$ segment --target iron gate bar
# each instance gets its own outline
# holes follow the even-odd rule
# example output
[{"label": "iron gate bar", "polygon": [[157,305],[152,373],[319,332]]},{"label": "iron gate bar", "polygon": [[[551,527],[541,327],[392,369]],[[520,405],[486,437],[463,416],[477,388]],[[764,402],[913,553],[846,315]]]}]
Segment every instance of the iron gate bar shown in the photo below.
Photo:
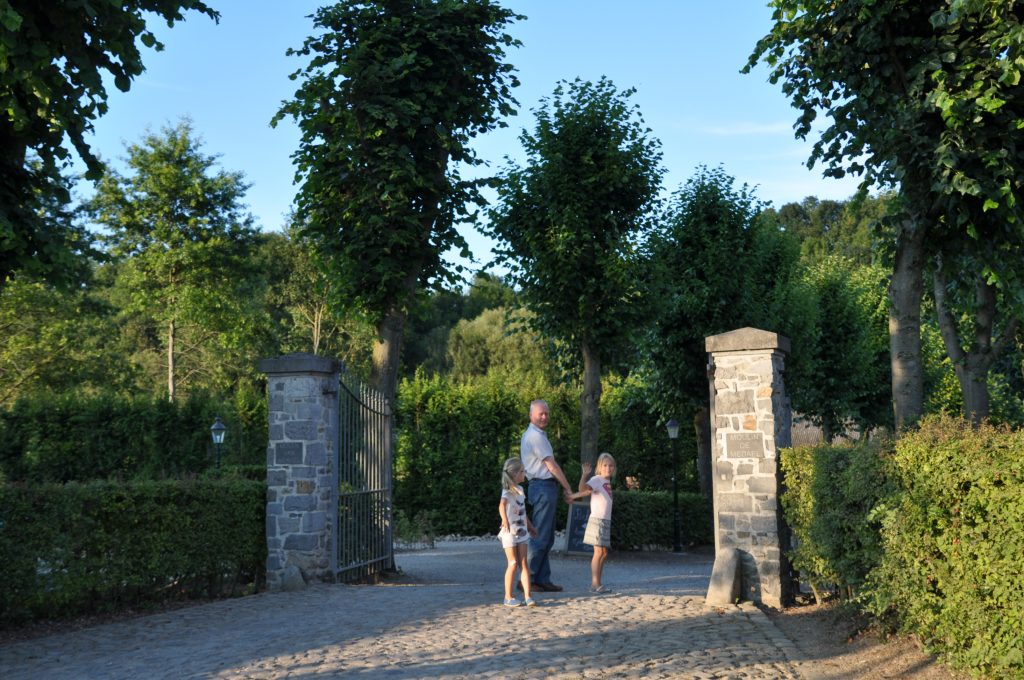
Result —
[{"label": "iron gate bar", "polygon": [[392,460],[392,412],[384,396],[342,372],[340,377],[338,447],[333,483],[337,500],[334,516],[336,549],[332,553],[332,568],[339,580],[358,580],[393,567],[391,476]]}]

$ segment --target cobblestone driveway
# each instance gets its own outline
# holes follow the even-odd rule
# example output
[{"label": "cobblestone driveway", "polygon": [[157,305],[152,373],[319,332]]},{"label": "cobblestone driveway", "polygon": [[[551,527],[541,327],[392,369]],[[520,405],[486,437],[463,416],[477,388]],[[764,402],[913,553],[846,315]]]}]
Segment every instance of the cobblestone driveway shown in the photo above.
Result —
[{"label": "cobblestone driveway", "polygon": [[451,542],[427,552],[401,554],[396,558],[405,575],[400,583],[380,586],[317,585],[298,593],[273,593],[208,604],[0,647],[0,676],[6,680],[58,678],[336,678],[798,678],[795,647],[752,605],[711,609],[702,604],[711,566],[710,555],[614,554],[606,567],[606,582],[616,592],[595,597],[587,594],[589,560],[577,557],[557,557],[553,564],[554,578],[565,586],[565,593],[538,593],[539,607],[511,609],[500,606],[504,558],[495,542]]}]

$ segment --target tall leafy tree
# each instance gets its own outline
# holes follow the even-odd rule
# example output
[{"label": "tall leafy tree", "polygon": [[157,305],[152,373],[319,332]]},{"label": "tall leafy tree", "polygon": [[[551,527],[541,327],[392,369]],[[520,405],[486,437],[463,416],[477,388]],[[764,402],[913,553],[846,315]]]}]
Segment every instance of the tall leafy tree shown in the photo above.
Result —
[{"label": "tall leafy tree", "polygon": [[[800,113],[795,134],[806,138],[819,112],[824,111],[831,121],[815,144],[808,164],[825,163],[825,175],[863,174],[863,186],[898,186],[893,273],[890,288],[890,348],[894,412],[897,428],[914,422],[923,410],[923,376],[921,346],[921,305],[926,264],[937,251],[958,252],[977,250],[985,263],[985,244],[1021,241],[1021,205],[1019,195],[1024,175],[1024,154],[1017,148],[1024,104],[1024,32],[1019,5],[998,0],[948,0],[928,4],[907,0],[773,0],[775,26],[758,43],[746,69],[763,60],[769,64],[771,82],[779,82]],[[1000,276],[994,262],[986,262],[989,277]]]},{"label": "tall leafy tree", "polygon": [[631,346],[644,311],[637,240],[651,216],[661,179],[659,143],[649,133],[636,106],[628,101],[634,90],[618,91],[608,79],[595,82],[562,82],[536,112],[537,124],[534,133],[524,131],[520,138],[529,159],[526,167],[509,166],[498,188],[498,205],[492,212],[491,233],[498,241],[498,261],[508,264],[525,306],[534,313],[529,322],[542,336],[562,341],[582,361],[581,432],[581,460],[594,460],[597,455],[602,366]]},{"label": "tall leafy tree", "polygon": [[706,337],[750,325],[791,337],[794,355],[787,365],[787,389],[799,395],[808,375],[814,373],[809,360],[816,343],[818,313],[800,280],[798,242],[779,227],[749,186],[735,186],[735,180],[721,168],[700,168],[674,195],[659,228],[650,240],[647,265],[651,275],[652,295],[659,303],[645,342],[650,384],[665,417],[692,417],[696,433],[698,482],[702,493],[711,494],[711,448],[709,426]]},{"label": "tall leafy tree", "polygon": [[112,310],[87,289],[60,290],[48,284],[23,280],[19,277],[0,289],[0,406],[7,406],[20,397],[37,392],[116,390],[130,387],[132,372],[124,363],[117,344],[118,331]]},{"label": "tall leafy tree", "polygon": [[241,173],[216,169],[217,157],[204,154],[190,124],[185,120],[174,127],[165,127],[160,134],[148,133],[140,143],[128,145],[128,177],[108,170],[89,205],[97,224],[109,230],[110,255],[121,261],[118,277],[126,311],[140,314],[164,329],[157,347],[165,356],[167,396],[174,401],[180,379],[216,370],[209,352],[205,360],[179,366],[179,356],[198,355],[205,346],[237,347],[240,337],[255,320],[247,256],[256,234],[242,201],[248,187]]},{"label": "tall leafy tree", "polygon": [[60,169],[70,161],[69,141],[88,167],[88,178],[98,179],[102,166],[85,141],[94,121],[107,111],[107,92],[103,77],[110,75],[116,88],[128,92],[132,79],[144,71],[139,44],[159,50],[164,47],[147,27],[147,13],[155,14],[171,25],[183,18],[185,12],[195,10],[216,19],[220,16],[200,0],[127,0],[123,2],[38,2],[34,0],[3,0],[0,4],[0,288],[17,272],[67,285],[80,271],[75,262],[91,251],[80,230],[67,230],[67,224],[52,220],[39,206],[49,200],[69,201],[67,185],[60,180]]},{"label": "tall leafy tree", "polygon": [[814,379],[808,382],[799,401],[801,414],[820,427],[826,441],[830,441],[856,423],[862,433],[879,426],[891,426],[890,392],[887,388],[887,337],[884,290],[885,270],[878,266],[859,265],[841,256],[831,255],[809,265],[803,274],[814,295],[818,328],[817,341],[809,354],[815,369]]},{"label": "tall leafy tree", "polygon": [[294,222],[290,222],[284,233],[262,233],[255,255],[257,268],[267,279],[267,307],[274,324],[278,353],[305,352],[340,359],[353,374],[363,377],[369,374],[369,356],[374,334],[373,326],[360,316],[350,313],[343,316],[331,303],[331,280],[317,260],[313,247]]},{"label": "tall leafy tree", "polygon": [[418,290],[453,280],[452,270],[442,257],[452,247],[468,254],[467,246],[455,226],[466,217],[482,181],[461,179],[457,166],[479,162],[468,145],[472,137],[501,125],[500,118],[513,112],[510,88],[518,84],[510,64],[503,63],[504,49],[517,44],[503,29],[518,16],[488,0],[344,0],[318,10],[313,16],[314,26],[322,31],[288,53],[310,58],[309,64],[291,77],[302,80],[293,100],[283,104],[272,124],[289,115],[297,120],[302,135],[299,149],[293,155],[301,187],[296,200],[298,217],[329,268],[337,304],[365,313],[377,326],[371,382],[393,401],[406,316]]}]

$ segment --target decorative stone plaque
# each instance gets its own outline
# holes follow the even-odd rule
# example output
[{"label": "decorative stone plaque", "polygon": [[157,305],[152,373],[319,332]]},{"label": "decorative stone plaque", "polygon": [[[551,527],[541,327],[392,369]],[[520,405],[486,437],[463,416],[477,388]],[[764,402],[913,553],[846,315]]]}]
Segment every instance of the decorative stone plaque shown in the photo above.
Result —
[{"label": "decorative stone plaque", "polygon": [[765,450],[762,433],[728,433],[726,436],[726,453],[728,458],[741,458],[746,457],[763,458],[765,454]]}]

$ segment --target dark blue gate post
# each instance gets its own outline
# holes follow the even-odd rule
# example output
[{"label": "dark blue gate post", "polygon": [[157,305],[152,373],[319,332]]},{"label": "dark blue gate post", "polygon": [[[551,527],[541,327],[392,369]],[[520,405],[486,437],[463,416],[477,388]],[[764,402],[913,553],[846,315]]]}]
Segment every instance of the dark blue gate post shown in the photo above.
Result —
[{"label": "dark blue gate post", "polygon": [[261,361],[258,369],[267,375],[269,442],[267,452],[267,499],[266,532],[268,552],[267,563],[267,585],[269,590],[295,589],[310,581],[330,581],[334,579],[334,529],[337,515],[335,486],[337,472],[335,468],[338,420],[339,362],[309,354],[290,354]]}]

